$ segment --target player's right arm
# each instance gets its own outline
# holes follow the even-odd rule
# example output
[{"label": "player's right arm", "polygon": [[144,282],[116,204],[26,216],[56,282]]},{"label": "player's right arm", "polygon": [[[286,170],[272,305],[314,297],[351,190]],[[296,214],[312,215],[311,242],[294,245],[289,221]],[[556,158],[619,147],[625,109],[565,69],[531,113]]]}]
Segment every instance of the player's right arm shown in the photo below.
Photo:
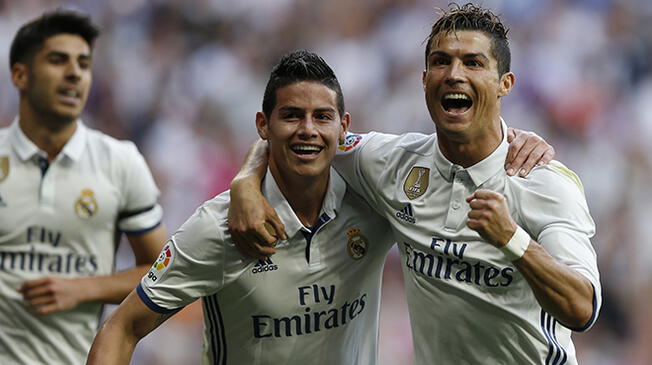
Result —
[{"label": "player's right arm", "polygon": [[165,314],[155,312],[145,305],[134,289],[111,315],[102,326],[94,339],[87,361],[87,365],[108,365],[129,364],[136,345],[141,339],[156,328],[176,312]]}]

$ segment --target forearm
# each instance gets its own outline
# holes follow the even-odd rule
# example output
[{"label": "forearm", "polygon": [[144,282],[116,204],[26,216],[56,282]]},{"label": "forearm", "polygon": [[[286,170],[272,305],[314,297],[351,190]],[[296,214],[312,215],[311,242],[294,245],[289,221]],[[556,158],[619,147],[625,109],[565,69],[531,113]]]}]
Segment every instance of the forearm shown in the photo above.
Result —
[{"label": "forearm", "polygon": [[589,280],[574,270],[568,267],[554,258],[539,244],[531,240],[526,252],[522,257],[513,263],[526,280],[531,288],[537,300],[543,309],[557,319],[561,323],[570,328],[582,328],[590,321],[593,310],[593,288]]},{"label": "forearm", "polygon": [[113,304],[120,304],[128,294],[137,286],[141,279],[147,272],[151,265],[152,264],[143,264],[108,276],[86,277],[75,279],[77,284],[82,288],[79,292],[82,296],[79,301],[86,302],[97,302]]},{"label": "forearm", "polygon": [[264,178],[267,167],[268,154],[267,149],[267,142],[259,138],[250,148],[246,156],[243,164],[239,171],[232,181],[231,185],[231,189],[238,187],[241,183],[251,181],[257,183],[256,187],[259,187],[262,180]]},{"label": "forearm", "polygon": [[87,365],[125,365],[129,364],[136,346],[140,338],[130,331],[128,325],[124,323],[117,323],[110,317],[101,328],[96,336],[91,348],[87,361]]}]

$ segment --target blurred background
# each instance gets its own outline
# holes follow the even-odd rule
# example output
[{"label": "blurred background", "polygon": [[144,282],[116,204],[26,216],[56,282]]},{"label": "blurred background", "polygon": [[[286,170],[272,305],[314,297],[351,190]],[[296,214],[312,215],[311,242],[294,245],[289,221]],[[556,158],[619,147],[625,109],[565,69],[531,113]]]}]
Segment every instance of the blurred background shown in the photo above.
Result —
[{"label": "blurred background", "polygon": [[[434,129],[426,109],[420,80],[424,61],[424,41],[440,7],[447,7],[448,1],[416,0],[138,0],[16,1],[0,0],[0,126],[7,126],[17,114],[17,94],[9,79],[8,54],[10,43],[19,26],[47,9],[62,6],[88,12],[103,30],[93,55],[94,83],[83,121],[113,136],[134,140],[148,161],[159,187],[167,227],[172,233],[200,204],[227,188],[249,145],[255,140],[254,114],[261,109],[262,93],[272,66],[283,53],[299,48],[308,48],[322,55],[338,74],[352,119],[352,131],[417,132],[431,133]],[[652,204],[652,58],[652,3],[648,0],[488,0],[479,3],[500,13],[509,27],[516,88],[503,102],[503,116],[510,126],[536,131],[556,148],[558,158],[581,176],[597,230],[593,243],[597,251],[602,278],[604,303],[600,318],[591,332],[573,335],[581,364],[652,364],[652,264],[652,226],[647,215]],[[202,309],[195,303],[170,320],[140,343],[132,364],[195,364],[200,360]],[[397,252],[391,252],[386,265],[381,323],[380,354],[382,365],[410,364],[411,340]],[[128,248],[119,250],[118,268],[130,266],[133,259]]]}]

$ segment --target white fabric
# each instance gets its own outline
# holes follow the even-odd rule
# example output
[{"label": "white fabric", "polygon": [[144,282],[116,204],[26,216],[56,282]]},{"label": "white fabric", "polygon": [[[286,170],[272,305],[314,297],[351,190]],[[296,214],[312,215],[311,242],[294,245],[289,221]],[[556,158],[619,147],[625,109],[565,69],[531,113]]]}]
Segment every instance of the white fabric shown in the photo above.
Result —
[{"label": "white fabric", "polygon": [[141,282],[138,291],[141,298],[152,310],[164,313],[186,305],[199,298],[203,299],[205,324],[204,359],[206,364],[340,364],[372,365],[377,363],[378,322],[382,269],[387,252],[393,243],[387,222],[379,216],[358,196],[347,188],[341,177],[332,169],[328,191],[322,207],[323,225],[316,229],[308,247],[306,236],[311,230],[301,224],[269,173],[265,179],[263,192],[284,223],[289,240],[280,242],[270,259],[261,261],[242,258],[234,247],[227,228],[228,191],[205,203],[181,227],[166,244],[159,259]]},{"label": "white fabric", "polygon": [[21,294],[16,291],[25,281],[50,276],[75,277],[109,275],[114,271],[114,255],[116,248],[116,233],[119,216],[127,215],[135,231],[148,230],[160,222],[162,213],[157,204],[158,191],[143,158],[131,142],[116,140],[97,131],[88,129],[79,121],[75,133],[43,174],[38,159],[47,156],[25,136],[16,120],[8,127],[0,130],[0,167],[4,158],[7,162],[6,175],[0,183],[0,311],[0,364],[83,364],[97,329],[102,307],[101,303],[84,303],[70,311],[38,317],[25,307]]},{"label": "white fabric", "polygon": [[[415,349],[415,364],[576,364],[575,351],[570,336],[572,332],[542,310],[525,280],[506,256],[465,225],[470,206],[464,200],[479,188],[497,191],[505,196],[513,219],[555,258],[588,278],[595,288],[595,314],[600,310],[601,291],[595,253],[589,239],[595,231],[579,181],[574,174],[557,162],[534,169],[527,178],[507,177],[503,167],[508,148],[506,140],[489,156],[475,165],[465,169],[448,161],[438,148],[436,136],[411,133],[399,136],[376,133],[365,135],[349,135],[334,162],[334,166],[353,188],[365,197],[391,224],[401,255]],[[412,180],[407,181],[413,168]]]}]

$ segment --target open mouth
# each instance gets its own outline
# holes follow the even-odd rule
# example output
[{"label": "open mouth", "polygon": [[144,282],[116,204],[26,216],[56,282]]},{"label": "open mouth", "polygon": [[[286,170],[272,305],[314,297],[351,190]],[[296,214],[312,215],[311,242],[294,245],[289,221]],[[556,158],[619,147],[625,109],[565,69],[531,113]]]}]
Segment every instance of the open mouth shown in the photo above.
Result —
[{"label": "open mouth", "polygon": [[314,145],[302,144],[296,144],[291,146],[291,150],[297,154],[302,155],[315,155],[322,151],[324,147]]},{"label": "open mouth", "polygon": [[473,104],[472,99],[468,95],[461,93],[447,93],[442,97],[441,104],[443,108],[446,112],[460,114],[466,112]]},{"label": "open mouth", "polygon": [[77,90],[73,89],[65,88],[61,88],[57,90],[58,95],[62,96],[62,101],[68,104],[77,104],[81,98],[81,92]]}]

